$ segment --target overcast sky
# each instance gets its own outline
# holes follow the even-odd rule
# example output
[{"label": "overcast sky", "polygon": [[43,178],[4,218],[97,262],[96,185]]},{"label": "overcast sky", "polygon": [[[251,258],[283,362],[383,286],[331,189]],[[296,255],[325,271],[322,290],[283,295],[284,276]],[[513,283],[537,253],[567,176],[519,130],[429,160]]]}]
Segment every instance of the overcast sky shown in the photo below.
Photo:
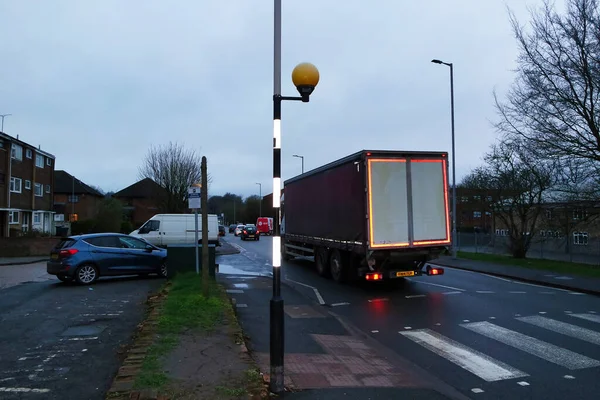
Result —
[{"label": "overcast sky", "polygon": [[[0,0],[0,114],[13,113],[5,121],[5,132],[57,155],[56,167],[106,191],[117,191],[137,181],[138,169],[149,146],[177,141],[206,155],[213,180],[211,195],[235,192],[245,196],[258,193],[257,181],[263,183],[262,195],[272,192],[273,1],[255,0],[181,0],[173,2],[148,0],[62,0],[44,1]],[[282,159],[284,180],[301,172],[301,162],[293,154],[304,155],[306,171],[362,149],[451,151],[449,68],[429,62],[435,57],[455,64],[455,94],[458,179],[479,163],[482,155],[497,137],[489,121],[495,119],[492,91],[504,92],[513,80],[517,48],[508,19],[507,6],[514,10],[522,23],[528,22],[527,6],[540,4],[540,0],[428,0],[407,2],[395,0],[283,0],[283,95],[297,95],[290,78],[294,65],[307,60],[318,67],[322,78],[309,103],[284,102],[282,120]]]}]

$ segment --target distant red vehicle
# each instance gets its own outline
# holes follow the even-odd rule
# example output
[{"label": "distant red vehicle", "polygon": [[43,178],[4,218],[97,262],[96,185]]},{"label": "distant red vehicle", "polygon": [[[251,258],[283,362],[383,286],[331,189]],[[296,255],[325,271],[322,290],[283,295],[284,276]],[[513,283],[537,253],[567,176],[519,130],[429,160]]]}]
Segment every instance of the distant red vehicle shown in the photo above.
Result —
[{"label": "distant red vehicle", "polygon": [[272,235],[273,233],[273,218],[267,217],[259,217],[256,223],[257,229],[260,234]]}]

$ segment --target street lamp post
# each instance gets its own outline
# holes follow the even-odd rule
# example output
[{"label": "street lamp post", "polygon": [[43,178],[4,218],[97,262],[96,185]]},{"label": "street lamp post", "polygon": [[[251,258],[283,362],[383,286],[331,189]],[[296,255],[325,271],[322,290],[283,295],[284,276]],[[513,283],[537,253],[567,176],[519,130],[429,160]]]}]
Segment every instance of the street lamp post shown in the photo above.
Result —
[{"label": "street lamp post", "polygon": [[298,155],[293,155],[293,157],[300,158],[301,160],[301,164],[302,166],[301,169],[303,175],[304,171],[304,156]]},{"label": "street lamp post", "polygon": [[4,121],[5,117],[13,115],[11,114],[0,114],[1,122],[0,132],[3,132],[4,134]]},{"label": "street lamp post", "polygon": [[284,303],[281,294],[281,242],[279,220],[281,197],[281,104],[283,100],[290,100],[308,102],[311,94],[319,81],[319,73],[316,67],[309,63],[302,63],[296,66],[292,73],[292,80],[301,96],[297,97],[285,97],[281,95],[281,34],[282,0],[274,0],[274,75],[273,116],[273,212],[274,217],[272,258],[273,278],[273,293],[270,302],[270,391],[276,394],[282,393],[284,388]]},{"label": "street lamp post", "polygon": [[453,226],[452,231],[452,254],[453,258],[457,258],[457,248],[456,244],[457,240],[456,207],[457,200],[456,195],[456,169],[455,146],[455,135],[454,112],[454,99],[453,76],[453,64],[444,62],[440,60],[435,59],[430,62],[449,66],[450,70],[450,83],[451,105],[451,130],[452,152],[452,222]]},{"label": "street lamp post", "polygon": [[255,184],[259,185],[259,217],[262,217],[262,185],[261,183],[257,183]]}]

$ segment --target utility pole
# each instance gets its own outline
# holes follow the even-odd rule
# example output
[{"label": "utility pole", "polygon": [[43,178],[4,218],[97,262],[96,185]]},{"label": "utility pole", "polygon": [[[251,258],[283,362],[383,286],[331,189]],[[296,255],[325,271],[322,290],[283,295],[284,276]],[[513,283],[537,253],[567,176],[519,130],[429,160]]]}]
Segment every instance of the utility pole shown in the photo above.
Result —
[{"label": "utility pole", "polygon": [[208,198],[207,193],[208,189],[207,176],[207,158],[203,155],[201,163],[201,182],[202,186],[201,191],[201,204],[202,226],[202,284],[203,294],[207,299],[209,296],[209,270],[208,225]]}]

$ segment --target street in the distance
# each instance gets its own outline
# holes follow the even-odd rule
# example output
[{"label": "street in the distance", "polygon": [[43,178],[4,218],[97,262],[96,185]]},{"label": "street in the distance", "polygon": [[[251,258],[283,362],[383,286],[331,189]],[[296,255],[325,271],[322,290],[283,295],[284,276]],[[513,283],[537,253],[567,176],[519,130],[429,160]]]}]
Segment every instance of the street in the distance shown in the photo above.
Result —
[{"label": "street in the distance", "polygon": [[[313,262],[296,260],[282,263],[284,283],[291,286],[393,351],[397,355],[418,365],[469,397],[509,399],[520,398],[594,398],[600,391],[597,375],[600,371],[600,299],[596,296],[467,271],[446,268],[444,275],[435,279],[424,276],[406,279],[402,284],[389,285],[360,283],[341,285],[317,275]],[[268,273],[272,239],[263,236],[259,242],[242,242],[230,235],[227,240],[242,248],[242,253],[256,272]]]}]

